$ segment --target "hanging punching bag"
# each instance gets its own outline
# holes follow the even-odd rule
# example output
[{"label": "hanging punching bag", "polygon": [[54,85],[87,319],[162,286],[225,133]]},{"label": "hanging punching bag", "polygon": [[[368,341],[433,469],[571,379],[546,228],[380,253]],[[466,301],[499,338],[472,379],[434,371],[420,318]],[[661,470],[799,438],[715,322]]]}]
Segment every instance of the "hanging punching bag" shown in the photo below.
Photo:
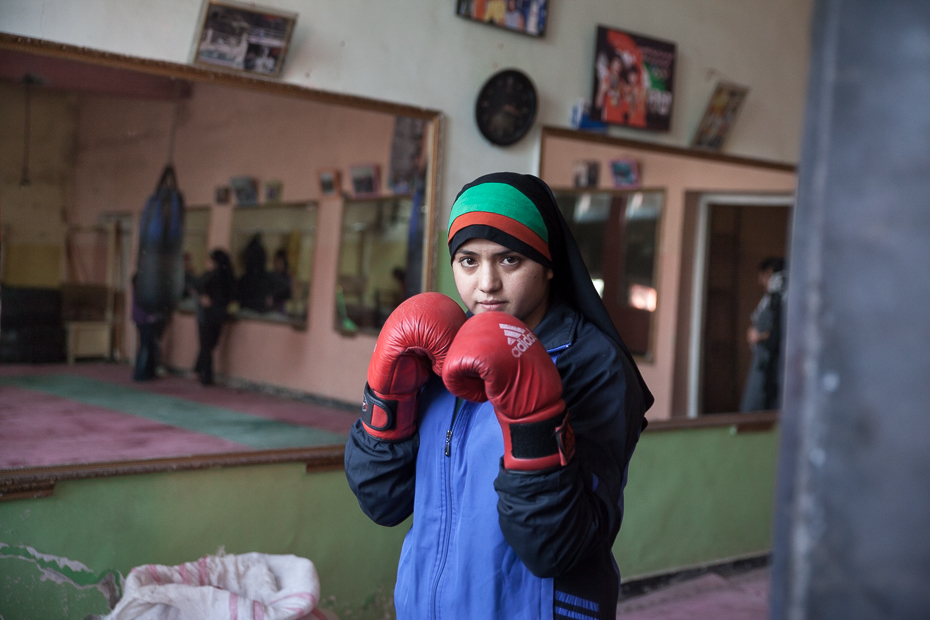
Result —
[{"label": "hanging punching bag", "polygon": [[154,194],[148,200],[141,215],[135,294],[136,303],[145,311],[167,313],[174,309],[183,292],[184,279],[183,268],[183,241],[185,212],[183,198],[179,191],[173,166],[167,165],[162,174]]}]

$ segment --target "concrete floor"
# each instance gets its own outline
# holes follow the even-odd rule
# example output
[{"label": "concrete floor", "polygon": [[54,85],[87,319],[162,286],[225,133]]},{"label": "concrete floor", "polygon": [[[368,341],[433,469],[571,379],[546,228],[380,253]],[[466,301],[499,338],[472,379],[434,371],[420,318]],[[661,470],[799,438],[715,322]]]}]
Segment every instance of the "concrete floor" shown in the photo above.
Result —
[{"label": "concrete floor", "polygon": [[617,606],[617,620],[766,620],[768,616],[770,581],[770,569],[766,567],[739,574],[724,577],[715,573],[710,573],[645,594],[624,600]]}]

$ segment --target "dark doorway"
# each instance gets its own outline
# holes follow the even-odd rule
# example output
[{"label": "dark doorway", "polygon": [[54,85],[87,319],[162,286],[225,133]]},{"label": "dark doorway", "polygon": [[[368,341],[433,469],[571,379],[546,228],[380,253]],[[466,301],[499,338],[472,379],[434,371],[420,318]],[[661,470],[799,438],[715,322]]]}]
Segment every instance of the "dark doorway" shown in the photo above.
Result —
[{"label": "dark doorway", "polygon": [[757,277],[759,263],[768,256],[787,257],[786,253],[790,208],[779,206],[754,206],[710,205],[706,280],[707,284],[704,317],[700,411],[704,413],[730,413],[738,411],[741,397],[751,360],[751,351],[746,338],[752,312],[764,294]]}]

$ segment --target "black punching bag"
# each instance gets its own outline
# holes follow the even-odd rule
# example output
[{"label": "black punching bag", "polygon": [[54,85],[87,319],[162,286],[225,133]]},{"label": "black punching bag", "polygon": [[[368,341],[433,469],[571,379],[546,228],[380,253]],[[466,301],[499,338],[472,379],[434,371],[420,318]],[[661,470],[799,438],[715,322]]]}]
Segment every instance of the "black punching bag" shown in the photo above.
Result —
[{"label": "black punching bag", "polygon": [[135,297],[136,303],[147,312],[172,312],[182,294],[184,282],[183,267],[183,242],[185,213],[183,198],[178,189],[174,168],[169,164],[162,174],[154,194],[148,199],[141,216]]}]

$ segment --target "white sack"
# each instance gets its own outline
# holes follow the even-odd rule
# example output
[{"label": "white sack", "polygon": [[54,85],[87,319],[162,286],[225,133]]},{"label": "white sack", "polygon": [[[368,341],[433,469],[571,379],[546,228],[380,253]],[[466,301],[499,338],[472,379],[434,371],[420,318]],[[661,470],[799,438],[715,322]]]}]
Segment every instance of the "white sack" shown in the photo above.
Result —
[{"label": "white sack", "polygon": [[123,597],[105,620],[278,620],[327,619],[335,616],[316,609],[320,594],[320,586],[316,569],[310,560],[291,555],[268,555],[257,552],[237,555],[206,556],[197,561],[174,566],[146,565],[134,568],[127,579]]}]

